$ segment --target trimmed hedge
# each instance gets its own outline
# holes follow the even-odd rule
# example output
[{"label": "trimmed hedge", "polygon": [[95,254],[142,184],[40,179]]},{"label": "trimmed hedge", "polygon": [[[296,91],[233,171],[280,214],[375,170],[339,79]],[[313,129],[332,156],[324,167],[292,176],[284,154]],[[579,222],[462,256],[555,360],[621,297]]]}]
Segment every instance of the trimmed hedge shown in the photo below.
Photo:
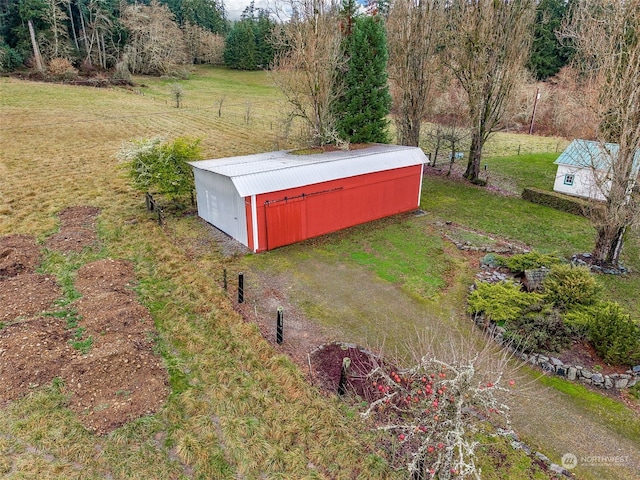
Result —
[{"label": "trimmed hedge", "polygon": [[588,200],[573,197],[555,192],[548,191],[531,187],[523,189],[522,198],[533,203],[549,206],[558,210],[582,216],[587,216],[586,213],[591,205]]}]

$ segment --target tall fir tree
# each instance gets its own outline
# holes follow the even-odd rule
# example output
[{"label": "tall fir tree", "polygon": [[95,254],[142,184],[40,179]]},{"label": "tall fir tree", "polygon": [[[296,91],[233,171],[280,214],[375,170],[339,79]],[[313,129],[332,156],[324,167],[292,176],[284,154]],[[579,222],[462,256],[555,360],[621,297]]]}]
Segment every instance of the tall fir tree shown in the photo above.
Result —
[{"label": "tall fir tree", "polygon": [[244,10],[240,20],[234,24],[226,38],[223,57],[225,65],[233,69],[252,70],[265,69],[269,67],[273,61],[275,52],[271,44],[270,36],[275,23],[269,16],[268,11],[261,9],[256,9],[252,1]]},{"label": "tall fir tree", "polygon": [[527,66],[533,75],[539,80],[543,80],[558,73],[561,68],[568,64],[572,57],[574,50],[571,46],[562,44],[557,35],[570,10],[570,2],[563,0],[541,0],[538,4],[536,10],[536,20],[530,58]]},{"label": "tall fir tree", "polygon": [[[367,143],[372,142],[389,143],[388,122],[387,118],[391,104],[391,97],[388,89],[386,68],[388,57],[385,30],[381,16],[357,16],[349,17],[345,14],[342,28],[345,35],[344,47],[347,58],[347,69],[340,87],[341,91],[334,108],[336,120],[336,129],[339,137],[352,143]],[[346,0],[345,5],[351,4],[351,0]],[[350,12],[343,8],[343,12]]]}]

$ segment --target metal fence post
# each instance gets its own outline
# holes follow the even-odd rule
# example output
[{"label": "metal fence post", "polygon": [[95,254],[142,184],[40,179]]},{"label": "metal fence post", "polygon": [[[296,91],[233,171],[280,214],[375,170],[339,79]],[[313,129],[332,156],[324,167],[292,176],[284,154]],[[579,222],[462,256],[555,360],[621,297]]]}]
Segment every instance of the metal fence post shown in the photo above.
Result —
[{"label": "metal fence post", "polygon": [[277,344],[279,344],[283,343],[283,308],[278,306],[277,313],[276,336],[276,340]]}]

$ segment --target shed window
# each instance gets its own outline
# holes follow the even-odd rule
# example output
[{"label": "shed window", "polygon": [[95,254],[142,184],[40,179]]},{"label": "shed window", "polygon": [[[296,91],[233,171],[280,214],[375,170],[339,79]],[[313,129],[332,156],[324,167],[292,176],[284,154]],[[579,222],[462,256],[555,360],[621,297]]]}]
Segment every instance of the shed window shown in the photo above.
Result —
[{"label": "shed window", "polygon": [[564,184],[567,185],[573,185],[574,183],[574,174],[566,174],[564,177]]}]

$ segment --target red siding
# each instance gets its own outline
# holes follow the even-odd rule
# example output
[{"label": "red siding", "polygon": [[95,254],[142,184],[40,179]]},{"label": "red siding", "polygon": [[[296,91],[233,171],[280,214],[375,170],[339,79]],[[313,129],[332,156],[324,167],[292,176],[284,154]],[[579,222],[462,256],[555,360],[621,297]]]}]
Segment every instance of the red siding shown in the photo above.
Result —
[{"label": "red siding", "polygon": [[[268,250],[387,216],[412,210],[418,208],[422,166],[413,166],[315,184],[288,190],[259,195],[256,198],[258,229],[258,251]],[[247,225],[249,236],[249,247],[255,250],[249,205],[247,209]]]}]

